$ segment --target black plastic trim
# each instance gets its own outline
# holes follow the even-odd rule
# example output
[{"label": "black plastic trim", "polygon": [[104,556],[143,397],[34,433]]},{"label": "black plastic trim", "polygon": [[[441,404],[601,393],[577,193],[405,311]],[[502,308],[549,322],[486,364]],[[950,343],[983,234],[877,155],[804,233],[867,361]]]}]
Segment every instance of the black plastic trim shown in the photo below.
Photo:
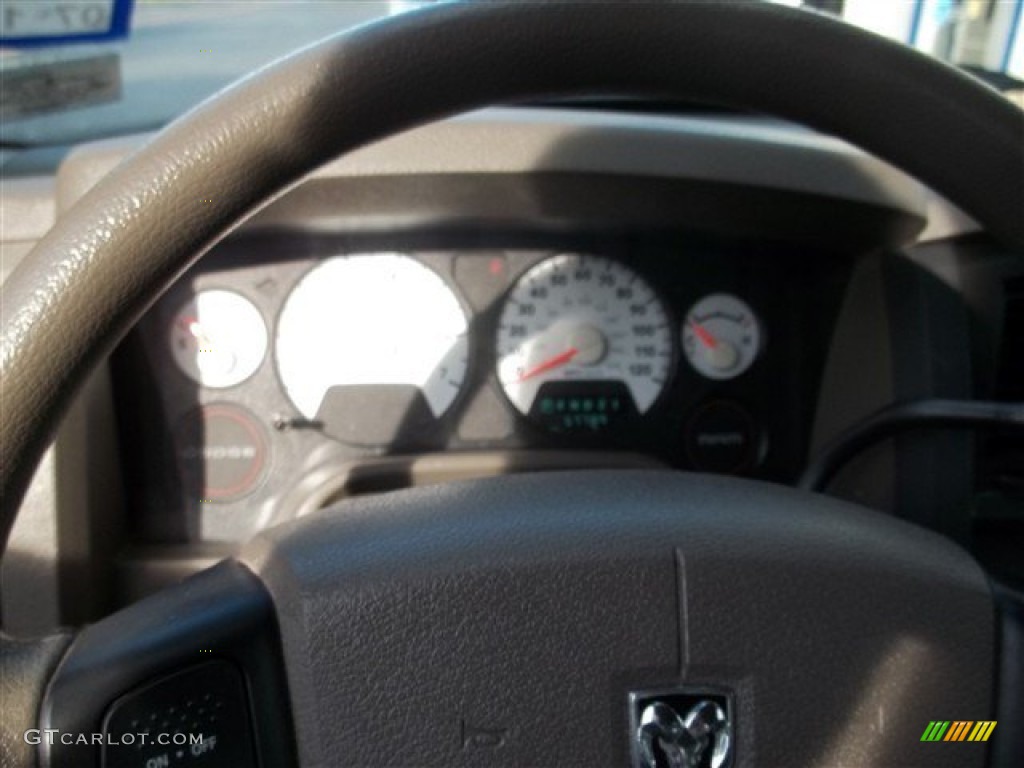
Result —
[{"label": "black plastic trim", "polygon": [[852,427],[823,449],[809,465],[800,479],[798,487],[806,490],[823,491],[829,481],[842,466],[870,445],[902,431],[914,429],[956,429],[961,430],[1002,429],[1024,432],[1024,404],[930,399],[888,406],[870,415]]},{"label": "black plastic trim", "polygon": [[989,764],[994,768],[1016,768],[1024,763],[1024,592],[997,583],[992,586],[996,605],[999,649],[996,685],[997,692],[996,711],[997,726],[993,732]]},{"label": "black plastic trim", "polygon": [[[62,733],[83,734],[102,733],[102,720],[110,704],[121,695],[149,681],[214,657],[229,660],[243,670],[249,694],[253,732],[261,765],[288,768],[297,765],[293,726],[275,613],[269,596],[259,579],[238,562],[226,561],[83,630],[63,659],[47,689],[40,714],[40,729],[59,729]],[[40,765],[49,768],[100,764],[100,744],[47,745],[45,738],[40,747]]]}]

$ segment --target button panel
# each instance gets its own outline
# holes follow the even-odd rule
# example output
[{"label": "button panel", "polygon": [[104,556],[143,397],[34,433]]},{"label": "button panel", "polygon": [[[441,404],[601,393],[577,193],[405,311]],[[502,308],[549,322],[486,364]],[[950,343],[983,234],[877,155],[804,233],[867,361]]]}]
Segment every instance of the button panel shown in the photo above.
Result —
[{"label": "button panel", "polygon": [[201,664],[146,685],[125,695],[111,705],[104,720],[103,767],[108,768],[256,768],[251,734],[249,702],[241,673],[229,662],[217,660]]}]

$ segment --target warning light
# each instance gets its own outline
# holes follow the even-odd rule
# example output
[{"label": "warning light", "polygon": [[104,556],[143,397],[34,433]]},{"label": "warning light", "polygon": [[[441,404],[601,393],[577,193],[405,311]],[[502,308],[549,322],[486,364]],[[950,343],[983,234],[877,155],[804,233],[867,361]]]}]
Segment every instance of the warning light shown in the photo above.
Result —
[{"label": "warning light", "polygon": [[503,259],[494,256],[489,263],[489,271],[492,276],[500,276],[504,271],[504,263]]}]

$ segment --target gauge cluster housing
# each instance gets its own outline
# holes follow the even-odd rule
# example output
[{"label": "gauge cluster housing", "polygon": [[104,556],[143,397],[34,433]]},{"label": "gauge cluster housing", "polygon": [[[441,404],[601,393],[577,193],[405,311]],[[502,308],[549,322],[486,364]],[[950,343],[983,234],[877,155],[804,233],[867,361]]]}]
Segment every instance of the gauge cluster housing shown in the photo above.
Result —
[{"label": "gauge cluster housing", "polygon": [[[396,238],[284,230],[232,236],[208,256],[150,311],[113,359],[117,401],[132,405],[119,410],[132,506],[146,513],[135,518],[136,535],[145,542],[236,541],[296,511],[307,478],[359,462],[390,457],[540,452],[641,456],[666,466],[749,475],[779,482],[793,482],[805,459],[816,390],[850,257],[798,245],[715,238],[687,233],[509,233],[481,244],[479,233],[424,233]],[[298,284],[320,264],[352,253],[388,261],[397,251],[440,276],[467,314],[465,377],[449,407],[437,416],[416,416],[405,394],[386,384],[361,391],[344,433],[330,429],[294,404],[282,382],[275,342],[284,309]],[[668,357],[658,396],[641,412],[630,404],[628,416],[612,420],[577,419],[565,429],[516,407],[500,383],[498,344],[503,311],[522,277],[553,256],[588,254],[648,283],[665,317]],[[231,289],[257,307],[269,330],[270,344],[261,366],[233,388],[209,388],[184,373],[167,341],[179,309],[199,293]],[[685,361],[683,323],[688,311],[706,296],[726,293],[743,298],[762,325],[763,350],[740,375],[727,379],[711,379]],[[309,333],[321,340],[324,362],[346,348],[344,334],[370,332],[365,328],[309,327]],[[434,320],[412,306],[388,309],[415,335]],[[596,410],[607,398],[565,398],[564,409]],[[613,402],[615,380],[595,384]],[[804,290],[811,280],[818,290]]]}]

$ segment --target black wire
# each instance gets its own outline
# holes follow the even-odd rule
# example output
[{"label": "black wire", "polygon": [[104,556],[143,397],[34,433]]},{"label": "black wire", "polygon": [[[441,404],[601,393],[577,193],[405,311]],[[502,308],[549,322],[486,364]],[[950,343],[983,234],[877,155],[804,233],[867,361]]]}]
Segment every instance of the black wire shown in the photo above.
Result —
[{"label": "black wire", "polygon": [[814,491],[823,491],[829,482],[842,467],[866,448],[899,432],[922,429],[937,429],[978,430],[1003,429],[1024,434],[1024,403],[1010,403],[929,399],[888,406],[870,415],[844,432],[824,447],[816,458],[807,466],[798,483],[799,488]]}]

